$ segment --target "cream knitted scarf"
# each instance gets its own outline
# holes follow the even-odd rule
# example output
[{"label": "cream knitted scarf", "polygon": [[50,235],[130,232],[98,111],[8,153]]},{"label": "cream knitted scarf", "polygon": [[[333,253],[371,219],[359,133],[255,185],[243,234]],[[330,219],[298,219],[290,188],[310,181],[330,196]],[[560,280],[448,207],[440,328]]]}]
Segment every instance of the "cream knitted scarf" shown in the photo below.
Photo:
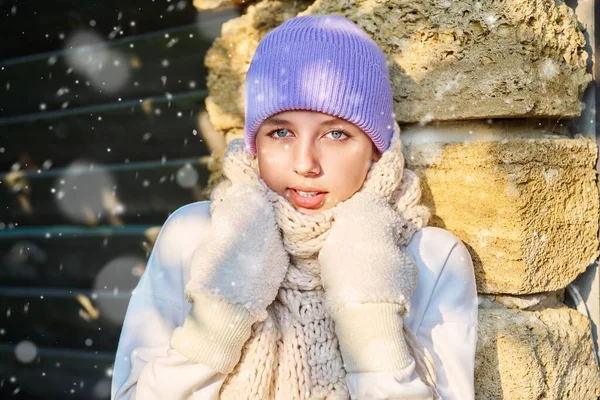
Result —
[{"label": "cream knitted scarf", "polygon": [[[332,321],[324,307],[324,294],[317,257],[332,225],[335,207],[310,216],[297,212],[286,199],[269,189],[259,177],[257,158],[247,152],[243,140],[237,139],[230,143],[223,162],[223,171],[226,178],[212,193],[212,204],[219,200],[227,187],[235,182],[259,185],[274,207],[286,250],[290,256],[290,263],[276,299],[267,309],[268,318],[253,325],[251,338],[245,343],[240,361],[226,379],[221,389],[220,398],[236,400],[249,399],[349,399],[342,359]],[[399,128],[396,124],[390,147],[371,168],[361,189],[378,193],[410,223],[403,236],[404,244],[408,243],[413,234],[427,224],[429,213],[427,208],[418,204],[421,196],[419,179],[413,172],[404,168]],[[436,385],[431,356],[406,327],[404,332],[422,380],[432,388]]]}]

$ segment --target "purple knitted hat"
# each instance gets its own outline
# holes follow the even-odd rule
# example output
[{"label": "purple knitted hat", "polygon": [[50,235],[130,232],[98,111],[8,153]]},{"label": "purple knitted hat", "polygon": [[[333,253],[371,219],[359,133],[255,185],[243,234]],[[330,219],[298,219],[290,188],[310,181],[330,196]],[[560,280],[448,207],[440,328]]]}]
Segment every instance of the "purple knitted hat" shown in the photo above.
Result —
[{"label": "purple knitted hat", "polygon": [[389,81],[389,74],[384,54],[378,46],[363,30],[350,20],[338,15],[309,15],[289,19],[266,35],[259,44],[246,76],[245,117],[245,143],[251,154],[256,155],[255,140],[258,128],[264,120],[277,113],[290,110],[310,110],[325,113],[351,122],[363,130],[372,140],[379,151],[384,152],[389,146],[393,131],[394,121],[392,91]]}]

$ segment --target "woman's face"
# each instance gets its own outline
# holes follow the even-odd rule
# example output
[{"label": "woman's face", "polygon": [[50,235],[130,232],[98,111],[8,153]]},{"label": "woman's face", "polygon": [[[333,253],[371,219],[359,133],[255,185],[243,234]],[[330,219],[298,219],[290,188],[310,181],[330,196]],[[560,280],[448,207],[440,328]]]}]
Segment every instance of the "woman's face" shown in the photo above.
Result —
[{"label": "woman's face", "polygon": [[256,138],[257,157],[259,166],[260,176],[271,189],[287,199],[298,211],[310,215],[335,206],[338,202],[345,201],[360,189],[370,168],[371,162],[379,160],[380,155],[370,138],[359,128],[350,122],[322,113],[311,111],[286,111],[272,116],[264,121],[259,128]]}]

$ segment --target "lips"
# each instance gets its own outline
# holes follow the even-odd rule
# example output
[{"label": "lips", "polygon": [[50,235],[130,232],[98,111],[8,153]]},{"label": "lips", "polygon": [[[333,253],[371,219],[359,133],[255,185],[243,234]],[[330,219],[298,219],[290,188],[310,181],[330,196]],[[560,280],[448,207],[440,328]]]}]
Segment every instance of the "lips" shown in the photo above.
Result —
[{"label": "lips", "polygon": [[[288,188],[289,195],[289,199],[295,206],[304,208],[309,209],[314,209],[320,207],[324,201],[327,192],[321,192],[316,189],[310,188]],[[304,192],[318,192],[317,194],[310,196],[303,196],[298,193],[297,190]]]}]

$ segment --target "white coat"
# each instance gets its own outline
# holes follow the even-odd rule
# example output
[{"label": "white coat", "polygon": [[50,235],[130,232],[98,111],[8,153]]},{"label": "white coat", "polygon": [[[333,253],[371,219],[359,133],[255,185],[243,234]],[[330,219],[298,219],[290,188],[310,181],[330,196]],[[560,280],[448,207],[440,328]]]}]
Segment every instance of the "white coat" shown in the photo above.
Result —
[{"label": "white coat", "polygon": [[[209,201],[187,204],[174,212],[162,227],[143,275],[132,295],[124,321],[113,370],[111,398],[115,400],[136,399],[194,399],[217,400],[219,390],[226,376],[202,364],[192,362],[169,346],[170,338],[174,330],[182,324],[191,307],[184,295],[184,288],[189,278],[189,264],[193,251],[210,230]],[[407,248],[418,264],[419,282],[411,300],[411,311],[404,321],[408,327],[430,351],[434,358],[439,392],[444,399],[457,399],[466,400],[474,398],[474,362],[477,334],[477,297],[472,260],[464,244],[450,232],[436,227],[425,227],[413,236]],[[419,378],[412,363],[408,370],[380,373],[358,373],[345,375],[351,399],[429,399],[432,395]]]}]

